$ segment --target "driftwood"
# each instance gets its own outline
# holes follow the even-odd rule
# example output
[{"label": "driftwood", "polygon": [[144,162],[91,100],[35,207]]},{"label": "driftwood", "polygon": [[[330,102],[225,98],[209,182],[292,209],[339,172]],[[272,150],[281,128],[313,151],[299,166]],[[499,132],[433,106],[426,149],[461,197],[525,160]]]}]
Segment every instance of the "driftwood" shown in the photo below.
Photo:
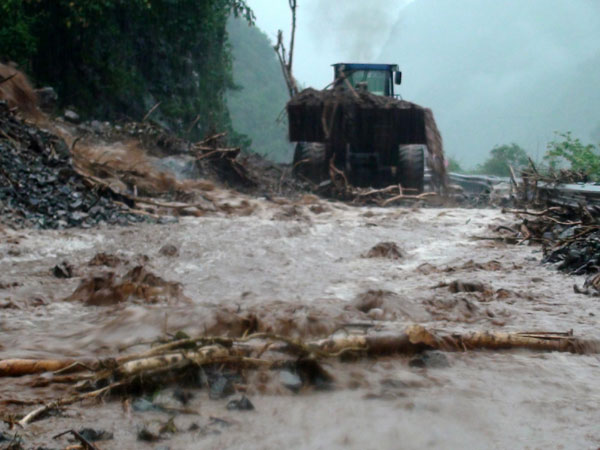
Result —
[{"label": "driftwood", "polygon": [[[113,371],[121,378],[133,376],[145,372],[167,367],[175,367],[190,364],[200,365],[238,358],[250,357],[267,342],[272,350],[298,356],[315,356],[321,358],[336,356],[342,351],[360,350],[372,357],[387,353],[409,353],[430,348],[448,351],[464,350],[525,348],[543,351],[558,351],[578,353],[600,353],[600,342],[576,338],[572,333],[544,332],[522,332],[508,333],[502,332],[434,333],[419,325],[411,325],[403,333],[389,334],[361,334],[353,335],[341,334],[317,341],[304,342],[283,336],[266,333],[257,333],[241,338],[209,337],[189,338],[177,340],[155,347],[145,352],[123,356],[110,360],[117,364]],[[0,376],[12,376],[37,373],[45,371],[55,372],[68,367],[74,370],[105,370],[97,368],[107,367],[106,363],[91,364],[87,362],[77,365],[71,360],[2,360],[0,364]],[[250,344],[251,341],[264,341],[258,344]]]},{"label": "driftwood", "polygon": [[142,122],[145,122],[152,114],[161,104],[161,102],[158,102],[148,111],[144,117],[143,116]]},{"label": "driftwood", "polygon": [[73,365],[75,361],[73,360],[40,360],[18,359],[9,359],[5,360],[0,360],[0,376],[6,377],[6,376],[10,377],[36,374],[46,372],[55,372]]},{"label": "driftwood", "polygon": [[57,438],[67,434],[72,434],[75,439],[80,442],[80,443],[84,450],[99,450],[97,446],[90,442],[78,432],[74,430],[68,430],[57,435],[53,436],[53,439],[57,439]]},{"label": "driftwood", "polygon": [[[49,412],[80,401],[97,398],[120,391],[127,392],[127,387],[158,376],[169,375],[169,379],[173,379],[173,373],[185,373],[185,369],[213,365],[233,365],[242,368],[255,368],[278,369],[295,360],[310,360],[315,362],[349,353],[359,356],[375,357],[384,355],[403,354],[411,355],[425,350],[456,351],[524,349],[535,351],[554,351],[584,354],[600,353],[600,341],[576,338],[573,333],[539,332],[512,333],[479,331],[464,333],[435,333],[419,325],[413,325],[399,333],[359,334],[337,333],[325,339],[308,342],[269,333],[256,333],[240,338],[210,337],[184,338],[161,344],[144,352],[98,362],[92,365],[73,366],[71,370],[81,370],[79,376],[59,377],[54,381],[77,382],[76,389],[83,389],[87,386],[105,385],[104,387],[81,393],[76,393],[36,408],[22,418],[18,423],[23,428]],[[57,361],[53,364],[31,361],[27,365],[51,370],[55,367],[66,368],[66,361]],[[10,372],[3,372],[4,377]]]},{"label": "driftwood", "polygon": [[433,197],[437,197],[437,194],[433,192],[429,192],[416,195],[407,195],[401,194],[397,196],[392,197],[380,203],[381,206],[386,206],[394,202],[402,200],[426,200]]},{"label": "driftwood", "polygon": [[239,147],[231,148],[215,148],[203,146],[194,146],[194,149],[202,151],[207,151],[207,153],[203,153],[196,156],[197,161],[219,155],[220,157],[235,158],[239,154],[241,150]]},{"label": "driftwood", "polygon": [[89,174],[80,169],[75,167],[76,172],[80,175],[89,186],[92,187],[104,189],[112,193],[116,196],[130,202],[130,204],[123,202],[118,202],[122,207],[127,208],[133,213],[147,215],[154,218],[161,217],[158,215],[149,213],[145,211],[137,209],[133,206],[137,203],[173,210],[181,210],[194,208],[207,211],[207,202],[214,207],[209,210],[215,209],[216,207],[211,199],[203,196],[204,202],[192,203],[175,203],[163,202],[148,198],[140,197],[120,192],[116,190],[107,182],[99,178]]}]

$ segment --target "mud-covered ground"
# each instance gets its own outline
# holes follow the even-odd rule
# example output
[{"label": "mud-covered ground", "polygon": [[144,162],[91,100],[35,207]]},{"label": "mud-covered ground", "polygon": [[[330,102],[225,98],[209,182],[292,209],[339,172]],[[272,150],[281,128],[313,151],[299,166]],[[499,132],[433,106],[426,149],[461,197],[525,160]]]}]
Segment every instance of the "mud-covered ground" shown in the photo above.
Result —
[{"label": "mud-covered ground", "polygon": [[[251,215],[182,218],[178,224],[105,227],[89,230],[47,231],[0,231],[0,358],[95,358],[115,355],[125,346],[183,330],[190,334],[236,334],[253,322],[255,328],[306,338],[324,337],[341,327],[400,329],[416,322],[434,330],[568,331],[585,338],[600,339],[598,327],[599,304],[595,299],[573,293],[574,279],[540,264],[541,249],[472,238],[492,235],[494,228],[511,220],[497,210],[429,209],[353,207],[308,197],[296,203],[251,199]],[[329,391],[305,388],[296,394],[285,388],[276,372],[249,381],[245,389],[256,410],[246,412],[226,410],[228,399],[210,400],[206,390],[192,390],[194,396],[174,421],[179,432],[160,442],[147,443],[137,440],[138,430],[168,421],[170,413],[135,411],[133,399],[78,404],[18,431],[28,447],[66,448],[68,439],[51,437],[67,429],[101,428],[114,433],[114,439],[98,443],[101,449],[282,448],[353,448],[357,449],[404,448],[600,448],[597,376],[600,363],[598,356],[522,351],[445,353],[441,364],[415,368],[405,356],[325,364],[336,380]],[[89,306],[84,297],[65,301],[84,280],[111,270],[125,271],[138,265],[170,282],[181,283],[182,290],[148,304],[141,299],[105,306]],[[30,388],[32,377],[1,379],[0,398],[5,414],[29,412],[34,405],[9,403],[43,401],[64,394],[54,386]],[[381,242],[395,242],[403,256],[397,259],[366,257],[370,249]],[[451,292],[446,285],[454,281],[483,282],[485,292]],[[88,264],[100,251],[118,257],[116,269]],[[73,278],[56,278],[51,269],[66,260],[73,267]],[[156,394],[164,403],[178,405],[169,389]],[[2,424],[0,431],[13,434]]]}]

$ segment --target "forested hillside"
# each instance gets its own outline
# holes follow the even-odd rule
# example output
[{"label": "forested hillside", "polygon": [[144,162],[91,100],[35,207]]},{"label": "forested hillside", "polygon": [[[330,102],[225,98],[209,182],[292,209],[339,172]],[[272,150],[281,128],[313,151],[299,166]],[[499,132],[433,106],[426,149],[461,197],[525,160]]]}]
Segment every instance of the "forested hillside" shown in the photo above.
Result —
[{"label": "forested hillside", "polygon": [[225,101],[225,93],[233,84],[226,25],[231,14],[245,16],[246,20],[252,21],[252,14],[243,0],[101,0],[89,1],[49,0],[37,1],[5,0],[0,5],[0,59],[18,63],[38,84],[51,85],[57,90],[61,106],[73,105],[83,116],[105,119],[132,118],[139,120],[154,106],[160,104],[151,117],[177,132],[199,138],[214,129],[228,129],[230,122]]},{"label": "forested hillside", "polygon": [[292,147],[287,138],[287,128],[286,115],[282,112],[289,98],[276,55],[267,36],[256,27],[249,27],[245,20],[233,19],[227,24],[233,55],[233,76],[237,89],[229,92],[227,99],[233,125],[235,130],[250,137],[252,141],[252,150],[280,162],[290,162],[292,158]]}]

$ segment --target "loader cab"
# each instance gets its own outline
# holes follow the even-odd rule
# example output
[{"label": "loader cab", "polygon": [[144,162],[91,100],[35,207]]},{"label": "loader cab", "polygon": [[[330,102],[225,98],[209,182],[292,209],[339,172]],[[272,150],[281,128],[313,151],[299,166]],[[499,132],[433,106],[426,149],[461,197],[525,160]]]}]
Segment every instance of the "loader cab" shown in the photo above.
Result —
[{"label": "loader cab", "polygon": [[401,84],[402,74],[398,69],[398,65],[388,64],[367,64],[345,63],[333,64],[334,70],[334,78],[336,86],[347,87],[346,79],[353,88],[358,90],[365,89],[376,95],[391,97],[395,97],[394,86]]}]

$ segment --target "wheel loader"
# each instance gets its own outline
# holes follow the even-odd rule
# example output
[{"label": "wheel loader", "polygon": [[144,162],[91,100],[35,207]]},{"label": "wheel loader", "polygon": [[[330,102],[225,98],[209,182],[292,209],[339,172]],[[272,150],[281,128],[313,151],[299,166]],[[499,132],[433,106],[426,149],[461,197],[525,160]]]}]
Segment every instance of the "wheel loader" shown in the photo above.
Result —
[{"label": "wheel loader", "polygon": [[291,99],[287,106],[290,141],[297,142],[293,161],[294,173],[297,177],[319,183],[329,179],[332,167],[343,175],[352,186],[382,188],[396,183],[411,193],[423,193],[426,169],[429,173],[433,185],[442,185],[445,175],[441,137],[430,110],[397,98],[394,88],[401,83],[402,75],[395,64],[373,64],[339,63],[334,65],[334,81],[329,89],[322,90],[306,89]]}]

